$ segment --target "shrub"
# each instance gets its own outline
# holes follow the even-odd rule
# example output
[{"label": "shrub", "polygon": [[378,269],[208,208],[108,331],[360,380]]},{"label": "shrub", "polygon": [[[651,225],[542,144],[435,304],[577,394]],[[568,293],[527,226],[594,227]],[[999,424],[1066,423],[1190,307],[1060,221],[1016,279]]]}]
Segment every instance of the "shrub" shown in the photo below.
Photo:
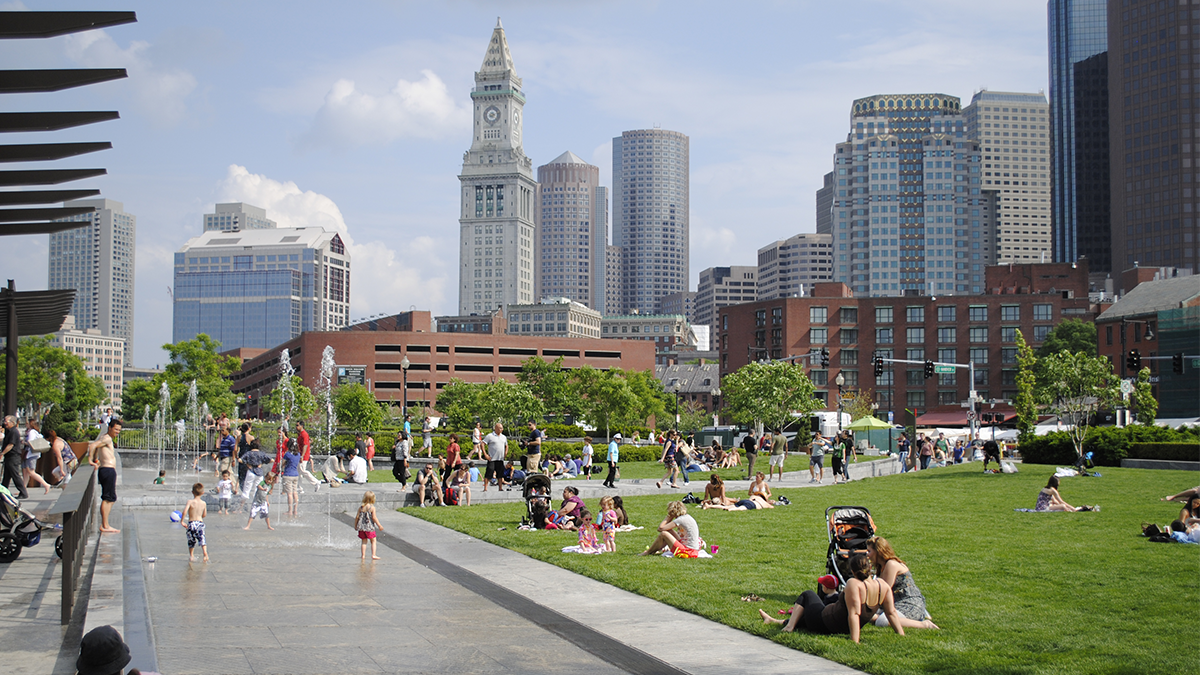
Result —
[{"label": "shrub", "polygon": [[1147,443],[1132,443],[1129,449],[1128,457],[1134,459],[1143,459],[1200,462],[1200,443],[1180,442],[1157,443],[1149,442]]},{"label": "shrub", "polygon": [[1019,448],[1023,462],[1029,464],[1073,465],[1077,457],[1071,440],[1067,432],[1052,432],[1042,436],[1027,436],[1022,438]]},{"label": "shrub", "polygon": [[[1092,452],[1094,463],[1101,466],[1120,466],[1121,460],[1129,456],[1133,444],[1191,444],[1193,448],[1200,438],[1198,430],[1183,428],[1176,430],[1164,427],[1140,425],[1131,425],[1123,428],[1111,427],[1098,427],[1090,429],[1083,446],[1083,452]],[[1022,438],[1020,449],[1024,463],[1067,465],[1073,464],[1077,459],[1067,432],[1053,432],[1042,437]]]},{"label": "shrub", "polygon": [[549,438],[581,438],[586,435],[585,431],[578,425],[548,424],[539,427]]}]

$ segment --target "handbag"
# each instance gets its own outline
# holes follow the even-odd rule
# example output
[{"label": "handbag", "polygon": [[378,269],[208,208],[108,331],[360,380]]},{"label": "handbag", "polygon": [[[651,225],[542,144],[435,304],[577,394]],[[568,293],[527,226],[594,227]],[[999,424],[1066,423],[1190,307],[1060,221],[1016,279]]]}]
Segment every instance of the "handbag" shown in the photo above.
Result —
[{"label": "handbag", "polygon": [[50,451],[51,447],[50,443],[43,436],[37,436],[26,443],[31,452],[44,453]]}]

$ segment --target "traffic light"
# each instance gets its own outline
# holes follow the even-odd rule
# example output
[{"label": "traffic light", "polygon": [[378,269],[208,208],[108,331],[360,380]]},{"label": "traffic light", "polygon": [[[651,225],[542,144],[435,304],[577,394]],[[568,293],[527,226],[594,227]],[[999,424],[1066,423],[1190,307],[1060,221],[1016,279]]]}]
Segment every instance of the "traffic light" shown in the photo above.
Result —
[{"label": "traffic light", "polygon": [[924,378],[927,379],[933,376],[935,372],[934,369],[934,363],[930,360],[926,360],[924,364]]},{"label": "traffic light", "polygon": [[1179,374],[1183,373],[1183,353],[1179,353],[1172,356],[1172,369],[1174,373]]},{"label": "traffic light", "polygon": [[1140,370],[1141,360],[1140,354],[1138,350],[1134,349],[1129,351],[1126,363],[1127,369],[1135,372]]},{"label": "traffic light", "polygon": [[876,355],[873,360],[874,375],[877,377],[881,376],[883,373],[883,360],[882,356]]},{"label": "traffic light", "polygon": [[826,347],[821,349],[820,359],[821,367],[826,369],[829,365],[829,351]]}]

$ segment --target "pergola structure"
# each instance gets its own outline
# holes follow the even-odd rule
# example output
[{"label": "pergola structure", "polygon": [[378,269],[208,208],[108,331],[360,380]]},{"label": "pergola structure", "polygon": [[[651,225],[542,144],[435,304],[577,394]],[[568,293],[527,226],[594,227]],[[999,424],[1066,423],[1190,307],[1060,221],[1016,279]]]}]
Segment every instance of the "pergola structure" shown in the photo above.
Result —
[{"label": "pergola structure", "polygon": [[[98,195],[99,189],[29,189],[56,185],[104,175],[104,168],[0,170],[0,236],[47,234],[87,226],[89,222],[64,219],[96,211],[94,207],[72,206],[51,206]],[[19,337],[57,332],[74,303],[75,289],[17,292],[12,279],[0,292],[0,333],[6,337],[5,355],[6,363],[4,414],[16,414]],[[123,11],[107,12],[82,11],[78,12],[3,12],[0,22],[0,39],[26,39],[47,38],[135,22],[136,13]],[[124,68],[96,69],[0,70],[0,94],[48,93],[127,77]],[[19,133],[55,131],[120,118],[117,111],[50,111],[46,112],[0,112],[0,133]],[[68,143],[0,144],[0,163],[39,162],[58,161],[112,148],[111,142],[74,142]]]}]

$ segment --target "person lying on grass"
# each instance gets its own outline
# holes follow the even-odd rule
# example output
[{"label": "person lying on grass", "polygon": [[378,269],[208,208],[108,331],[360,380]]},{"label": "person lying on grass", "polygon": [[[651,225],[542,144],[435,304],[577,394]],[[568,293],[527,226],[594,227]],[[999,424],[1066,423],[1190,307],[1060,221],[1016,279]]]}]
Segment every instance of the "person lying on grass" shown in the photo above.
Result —
[{"label": "person lying on grass", "polygon": [[[685,554],[698,551],[702,548],[703,542],[700,537],[698,525],[693,517],[687,514],[686,506],[679,501],[673,501],[667,505],[667,518],[662,521],[658,527],[659,534],[649,547],[639,555],[644,556],[655,555],[669,548],[674,553],[679,554],[681,550]],[[695,557],[693,554],[686,557]]]},{"label": "person lying on grass", "polygon": [[1099,506],[1089,506],[1073,507],[1064,501],[1058,492],[1059,480],[1058,476],[1052,475],[1049,480],[1047,486],[1040,491],[1035,506],[1035,511],[1043,512],[1048,511],[1059,511],[1070,512],[1099,510]]},{"label": "person lying on grass", "polygon": [[[929,620],[925,599],[917,586],[907,565],[898,558],[887,539],[873,535],[867,540],[866,551],[869,559],[873,565],[875,575],[889,585],[892,589],[894,603],[901,617],[903,628],[939,628]],[[889,624],[886,615],[878,612],[875,619],[876,626],[885,627]]]},{"label": "person lying on grass", "polygon": [[805,590],[795,603],[787,620],[773,618],[763,610],[758,610],[765,624],[783,625],[783,632],[793,632],[799,624],[809,632],[823,634],[835,634],[848,633],[855,643],[860,643],[860,629],[872,620],[877,610],[883,610],[896,634],[903,636],[902,619],[895,607],[891,588],[881,580],[870,576],[871,562],[865,553],[855,553],[850,560],[850,568],[853,575],[836,602],[826,605],[816,591]]},{"label": "person lying on grass", "polygon": [[1194,497],[1200,496],[1200,486],[1183,491],[1174,495],[1164,497],[1159,500],[1161,501],[1172,501],[1187,502]]}]

